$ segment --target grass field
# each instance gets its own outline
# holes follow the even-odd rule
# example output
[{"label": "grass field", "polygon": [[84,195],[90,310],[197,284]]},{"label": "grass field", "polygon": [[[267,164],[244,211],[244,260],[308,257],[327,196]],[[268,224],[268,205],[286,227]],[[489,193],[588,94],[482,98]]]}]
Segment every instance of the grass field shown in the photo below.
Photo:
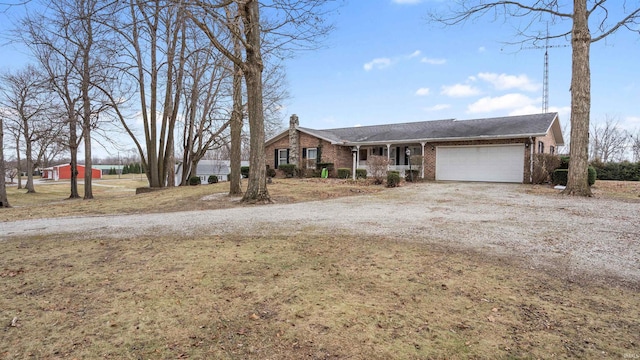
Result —
[{"label": "grass field", "polygon": [[[68,199],[70,192],[68,181],[36,185],[36,194],[27,194],[25,190],[13,186],[7,188],[9,203],[14,207],[0,211],[0,221],[6,221],[34,218],[89,215],[128,214],[156,212],[170,212],[190,210],[219,209],[243,205],[238,202],[239,198],[232,198],[225,196],[229,190],[229,182],[194,186],[167,188],[159,191],[135,195],[136,188],[149,186],[147,182],[139,179],[120,179],[115,178],[95,181],[92,186],[94,199],[86,201],[81,199]],[[269,190],[273,200],[278,203],[286,203],[325,199],[333,197],[351,196],[384,190],[383,186],[375,186],[365,181],[354,182],[331,179],[306,179],[302,180],[286,179],[275,179]],[[79,184],[79,195],[83,195],[84,188]],[[242,185],[247,185],[245,179]]]},{"label": "grass field", "polygon": [[[612,282],[577,282],[508,258],[386,237],[361,237],[328,230],[326,236],[290,235],[284,228],[270,231],[268,236],[190,236],[163,234],[153,237],[102,238],[98,235],[17,238],[0,242],[0,277],[3,289],[0,295],[0,358],[17,359],[455,359],[640,358],[640,290]],[[0,211],[2,222],[13,218],[113,213],[153,212],[243,206],[225,196],[226,184],[171,189],[133,196],[136,185],[106,179],[103,186],[94,186],[96,200],[64,200],[65,189],[37,187],[33,198],[14,192],[10,199],[17,207]],[[385,188],[358,183],[315,180],[276,180],[269,190],[277,202],[293,202],[370,193]],[[637,202],[638,186],[601,182],[595,196],[609,196]],[[547,197],[548,188],[532,189]],[[29,200],[38,198],[39,204],[29,204]],[[223,194],[205,201],[212,194]]]}]

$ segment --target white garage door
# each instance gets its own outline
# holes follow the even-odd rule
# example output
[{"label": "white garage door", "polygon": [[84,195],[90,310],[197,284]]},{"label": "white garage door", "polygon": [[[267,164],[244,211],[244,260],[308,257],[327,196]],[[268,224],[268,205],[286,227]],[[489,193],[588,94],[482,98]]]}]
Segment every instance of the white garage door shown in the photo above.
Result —
[{"label": "white garage door", "polygon": [[500,182],[513,182],[522,183],[524,166],[524,144],[512,144],[508,145],[466,146],[437,147],[436,156],[436,180],[473,181]]}]

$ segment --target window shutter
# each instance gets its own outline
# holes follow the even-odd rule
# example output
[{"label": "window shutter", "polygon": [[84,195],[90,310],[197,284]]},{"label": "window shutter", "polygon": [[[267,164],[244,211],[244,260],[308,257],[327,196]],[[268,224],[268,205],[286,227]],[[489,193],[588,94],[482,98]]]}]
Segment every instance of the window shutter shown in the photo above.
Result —
[{"label": "window shutter", "polygon": [[291,162],[289,162],[290,160],[289,159],[290,149],[287,149],[287,162],[285,163],[289,164]]},{"label": "window shutter", "polygon": [[304,160],[307,156],[307,148],[303,148],[302,151],[302,157]]},{"label": "window shutter", "polygon": [[278,169],[278,161],[279,163],[278,154],[278,150],[277,148],[273,151],[275,152],[274,155],[274,169]]},{"label": "window shutter", "polygon": [[400,151],[400,147],[396,147],[396,165],[400,165],[400,155],[401,157]]}]

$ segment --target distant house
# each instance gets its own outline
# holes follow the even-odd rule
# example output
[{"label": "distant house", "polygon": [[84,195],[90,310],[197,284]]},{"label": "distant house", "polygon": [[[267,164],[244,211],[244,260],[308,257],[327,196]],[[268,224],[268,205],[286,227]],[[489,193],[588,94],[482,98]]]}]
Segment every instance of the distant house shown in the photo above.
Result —
[{"label": "distant house", "polygon": [[[42,179],[46,179],[55,181],[62,180],[71,179],[71,168],[70,164],[64,164],[42,169]],[[99,169],[91,168],[92,179],[102,179],[102,171]],[[85,175],[85,165],[77,165],[78,178],[82,179]]]},{"label": "distant house", "polygon": [[533,163],[533,154],[556,152],[557,147],[565,145],[557,112],[540,114],[466,120],[453,119],[320,130],[300,127],[297,115],[291,116],[290,129],[266,141],[266,163],[275,168],[282,164],[295,164],[299,166],[313,166],[317,163],[333,163],[335,168],[350,168],[367,169],[367,158],[374,155],[387,157],[390,163],[389,170],[407,171],[410,166],[410,159],[419,156],[421,176],[428,180],[478,181],[527,183],[531,182]]},{"label": "distant house", "polygon": [[[203,184],[207,183],[209,176],[214,175],[218,176],[218,181],[228,181],[228,176],[230,173],[230,160],[203,160],[205,159],[199,161],[196,171],[196,176],[198,176]],[[183,163],[181,162],[176,165],[175,174],[175,181],[176,185],[180,185],[181,177],[182,179]],[[242,161],[240,166],[249,166],[249,161]]]}]

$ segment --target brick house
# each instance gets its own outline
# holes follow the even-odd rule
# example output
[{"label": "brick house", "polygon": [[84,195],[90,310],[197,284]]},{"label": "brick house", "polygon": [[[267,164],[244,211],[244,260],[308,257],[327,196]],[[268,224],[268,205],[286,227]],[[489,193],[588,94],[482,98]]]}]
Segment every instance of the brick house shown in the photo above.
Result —
[{"label": "brick house", "polygon": [[333,163],[335,168],[366,169],[368,157],[372,155],[386,156],[390,162],[390,170],[404,171],[409,169],[409,159],[415,167],[415,157],[419,159],[418,169],[423,177],[428,180],[478,181],[530,183],[533,166],[533,153],[556,153],[557,147],[565,145],[557,113],[538,114],[466,120],[453,119],[345,128],[316,130],[299,126],[299,121],[296,115],[291,116],[289,129],[266,141],[266,161],[268,165],[277,169],[280,164],[295,164],[299,167],[315,167],[315,163]]}]

